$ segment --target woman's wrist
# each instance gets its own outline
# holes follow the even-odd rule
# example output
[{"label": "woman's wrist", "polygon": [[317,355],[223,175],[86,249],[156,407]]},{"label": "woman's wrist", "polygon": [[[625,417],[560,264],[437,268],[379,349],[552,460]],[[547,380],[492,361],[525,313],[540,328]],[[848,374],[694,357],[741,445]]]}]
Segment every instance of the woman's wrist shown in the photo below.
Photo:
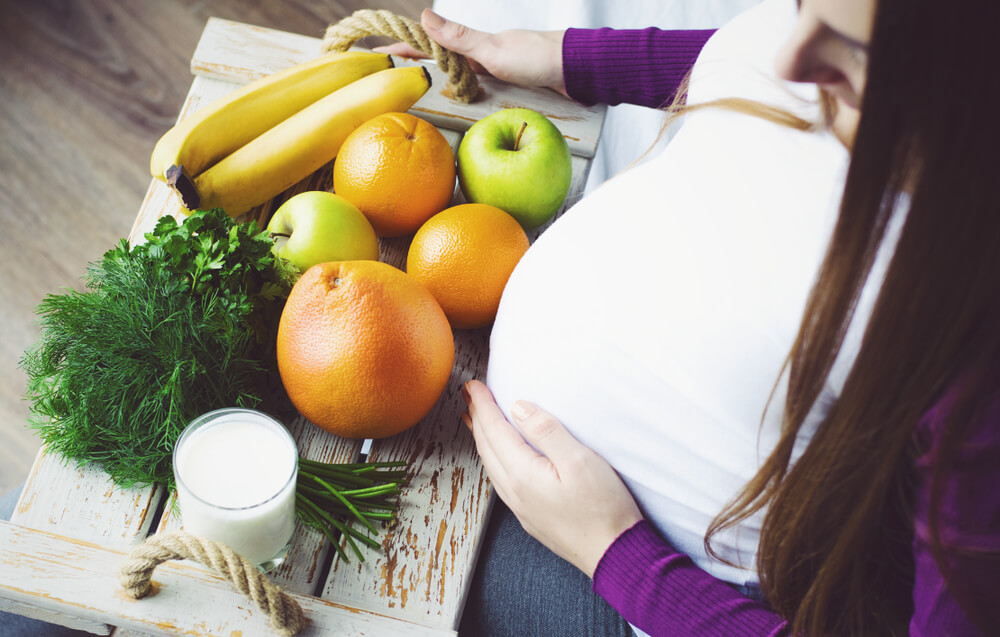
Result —
[{"label": "woman's wrist", "polygon": [[563,41],[565,36],[566,30],[554,31],[543,32],[540,34],[554,44],[550,65],[551,71],[546,85],[553,90],[567,96],[563,65]]},{"label": "woman's wrist", "polygon": [[595,542],[595,549],[592,553],[590,558],[582,570],[592,579],[596,577],[599,570],[604,559],[615,546],[621,540],[646,520],[640,516],[621,520],[619,524],[612,528],[602,541]]}]

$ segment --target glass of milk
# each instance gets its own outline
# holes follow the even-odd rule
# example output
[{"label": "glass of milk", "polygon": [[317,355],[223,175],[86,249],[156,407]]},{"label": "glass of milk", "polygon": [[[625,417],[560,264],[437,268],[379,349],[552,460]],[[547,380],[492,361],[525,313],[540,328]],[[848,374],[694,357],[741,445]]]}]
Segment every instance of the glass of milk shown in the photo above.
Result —
[{"label": "glass of milk", "polygon": [[182,433],[173,451],[173,468],[184,531],[224,544],[267,572],[282,563],[287,554],[295,524],[295,491],[298,463],[298,454],[295,441],[283,425],[266,414],[251,409],[227,408],[207,413],[193,420]]}]

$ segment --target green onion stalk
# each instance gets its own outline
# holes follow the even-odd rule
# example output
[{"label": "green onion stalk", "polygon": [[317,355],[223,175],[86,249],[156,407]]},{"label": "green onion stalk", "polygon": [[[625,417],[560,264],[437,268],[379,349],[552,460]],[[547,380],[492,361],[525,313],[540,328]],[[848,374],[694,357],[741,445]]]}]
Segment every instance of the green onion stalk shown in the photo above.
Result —
[{"label": "green onion stalk", "polygon": [[338,531],[348,546],[361,562],[365,561],[357,542],[378,550],[380,544],[375,538],[379,533],[378,527],[394,521],[401,487],[407,483],[404,461],[331,464],[300,458],[296,496],[296,515],[304,524],[321,532],[328,538],[340,557],[346,562],[351,561],[335,535]]}]

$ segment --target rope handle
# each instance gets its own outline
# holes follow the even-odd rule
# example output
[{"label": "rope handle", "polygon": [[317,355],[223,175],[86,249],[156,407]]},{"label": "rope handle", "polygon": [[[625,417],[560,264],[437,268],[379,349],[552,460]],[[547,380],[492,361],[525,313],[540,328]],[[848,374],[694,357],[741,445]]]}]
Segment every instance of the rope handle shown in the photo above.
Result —
[{"label": "rope handle", "polygon": [[272,627],[281,635],[290,637],[301,630],[306,621],[303,611],[297,602],[269,580],[259,569],[225,545],[181,531],[152,535],[132,550],[120,571],[120,581],[126,593],[136,600],[151,594],[152,586],[150,579],[155,568],[161,563],[176,559],[190,559],[216,570],[233,583],[237,590],[248,597],[269,617]]},{"label": "rope handle", "polygon": [[458,102],[467,103],[473,101],[479,93],[478,79],[469,62],[464,56],[444,48],[428,36],[420,24],[408,18],[394,14],[387,10],[362,9],[327,28],[322,43],[322,52],[343,52],[358,40],[367,36],[378,35],[390,37],[406,43],[436,60],[440,69],[448,75],[448,88]]}]

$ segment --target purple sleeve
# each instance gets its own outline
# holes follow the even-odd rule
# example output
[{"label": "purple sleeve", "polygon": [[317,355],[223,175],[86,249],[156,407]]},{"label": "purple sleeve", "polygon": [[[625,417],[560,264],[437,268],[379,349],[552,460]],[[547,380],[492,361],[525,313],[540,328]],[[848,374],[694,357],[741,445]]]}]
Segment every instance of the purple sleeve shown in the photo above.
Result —
[{"label": "purple sleeve", "polygon": [[749,599],[733,588],[697,567],[688,556],[674,550],[658,536],[650,524],[644,520],[631,527],[612,543],[594,571],[593,589],[608,601],[629,622],[654,637],[665,635],[677,636],[694,635],[727,637],[732,635],[755,636],[782,636],[790,634],[788,624],[763,603]]},{"label": "purple sleeve", "polygon": [[611,105],[626,103],[655,108],[666,106],[671,102],[681,82],[690,70],[702,48],[714,30],[663,30],[652,28],[637,30],[602,29],[567,29],[563,41],[563,72],[567,93],[574,99],[585,104],[605,103]]},{"label": "purple sleeve", "polygon": [[948,587],[957,587],[963,599],[970,597],[976,599],[975,606],[983,616],[981,622],[992,630],[1000,630],[1000,587],[997,583],[997,570],[1000,565],[1000,401],[996,402],[985,418],[975,423],[958,448],[943,482],[938,527],[950,576],[947,584],[933,556],[929,521],[932,470],[941,426],[948,411],[953,393],[931,411],[918,428],[918,440],[927,451],[917,461],[917,481],[914,542],[915,582],[913,593],[914,611],[909,633],[915,637],[980,635]]},{"label": "purple sleeve", "polygon": [[[724,637],[730,635],[789,635],[789,625],[765,604],[745,598],[739,592],[695,566],[691,559],[670,547],[646,521],[641,521],[619,536],[606,551],[595,570],[593,586],[626,620],[651,635],[695,635]],[[939,525],[952,581],[968,595],[978,598],[977,608],[985,613],[985,626],[1000,625],[1000,590],[996,576],[1000,555],[1000,401],[984,421],[976,424],[960,447],[944,485]],[[930,485],[939,427],[950,403],[947,397],[925,416],[915,435],[928,451],[917,460],[917,472],[914,546],[915,576],[913,588],[914,611],[909,630],[912,637],[945,635],[970,636],[981,634],[955,599],[933,557],[929,537],[929,511]]]}]

